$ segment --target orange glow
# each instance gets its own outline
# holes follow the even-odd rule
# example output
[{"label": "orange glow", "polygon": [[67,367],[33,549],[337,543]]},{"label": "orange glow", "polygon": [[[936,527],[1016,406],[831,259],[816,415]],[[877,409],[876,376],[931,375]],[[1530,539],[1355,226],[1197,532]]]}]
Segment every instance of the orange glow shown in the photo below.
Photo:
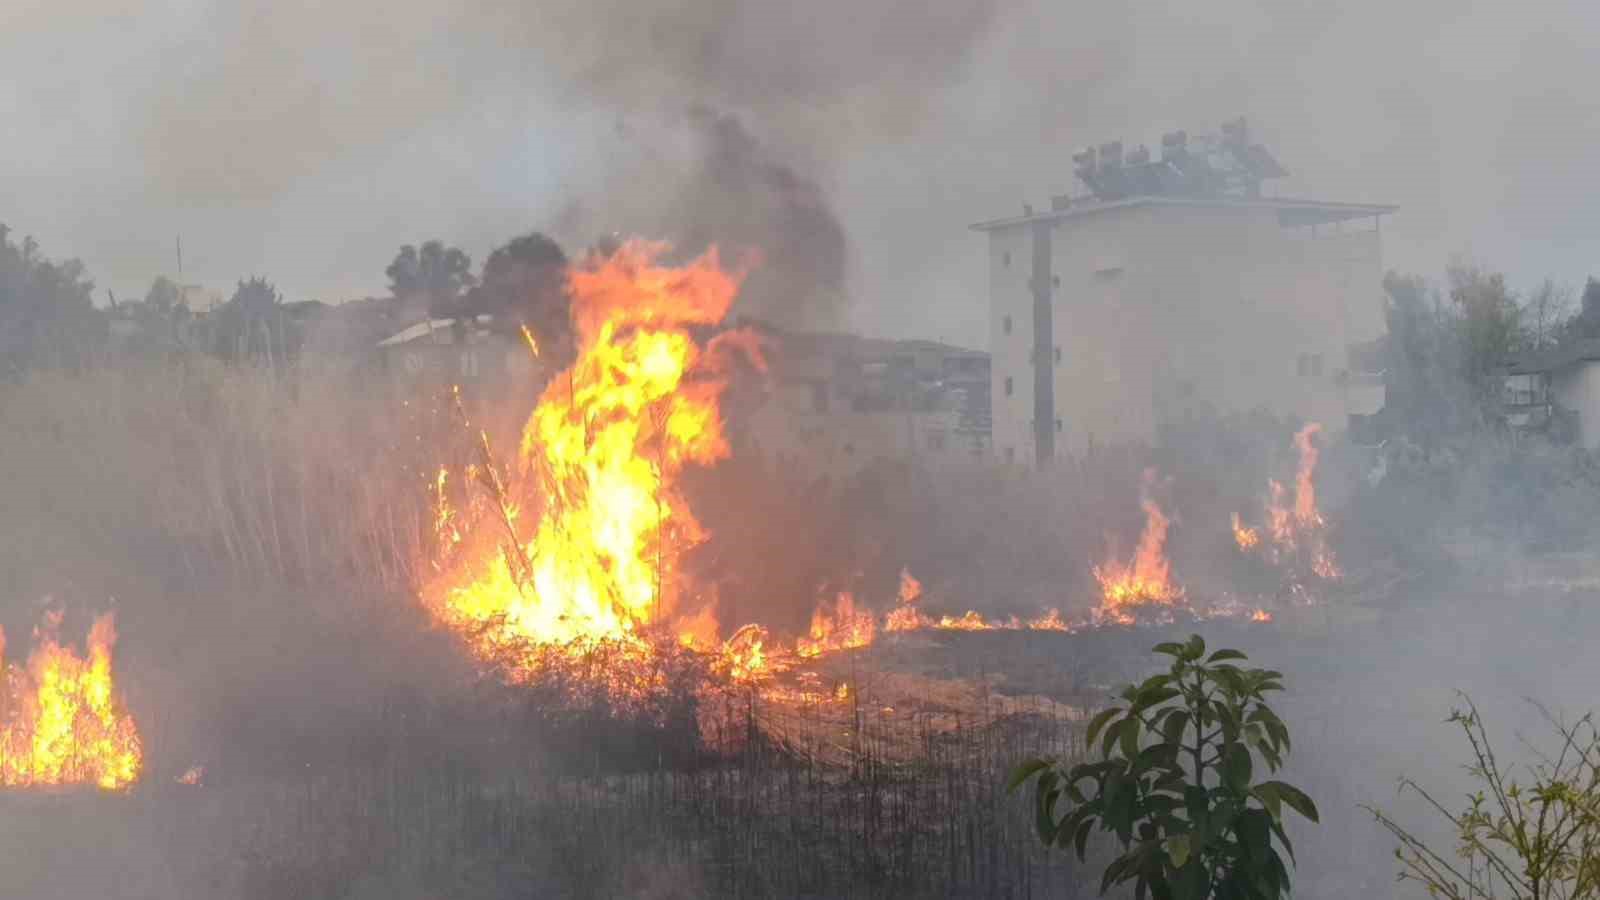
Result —
[{"label": "orange glow", "polygon": [[1232,517],[1231,525],[1237,546],[1243,551],[1247,551],[1257,546],[1260,540],[1260,535],[1256,529],[1243,524],[1239,515],[1235,512]]},{"label": "orange glow", "polygon": [[[1294,495],[1291,505],[1285,484],[1270,478],[1266,507],[1270,557],[1274,563],[1288,562],[1310,570],[1318,577],[1331,580],[1340,577],[1341,573],[1326,539],[1326,522],[1318,507],[1314,480],[1320,452],[1315,440],[1322,430],[1318,423],[1309,423],[1296,433],[1294,440],[1298,455]],[[1260,542],[1256,529],[1244,526],[1236,513],[1232,522],[1236,541],[1241,550],[1247,552],[1256,548]]]},{"label": "orange glow", "polygon": [[[677,475],[689,464],[710,465],[729,454],[718,404],[736,348],[760,364],[751,344],[732,332],[698,344],[690,329],[720,323],[733,301],[740,278],[721,269],[714,250],[683,268],[659,266],[663,245],[632,242],[610,257],[594,256],[567,274],[579,352],[570,370],[552,379],[528,421],[513,464],[498,465],[484,436],[474,481],[489,495],[486,512],[465,535],[446,501],[444,472],[440,472],[438,527],[453,529],[440,545],[449,553],[437,578],[423,588],[424,600],[438,618],[462,631],[484,658],[502,658],[505,646],[613,643],[644,657],[653,652],[644,631],[675,616],[685,587],[678,571],[678,555],[707,537],[677,488]],[[693,647],[713,643],[717,628],[707,608],[677,638]],[[759,642],[740,651],[761,655]],[[531,350],[538,344],[525,332]]]},{"label": "orange glow", "polygon": [[1146,470],[1140,503],[1147,518],[1134,556],[1128,563],[1114,558],[1093,568],[1093,574],[1102,588],[1102,602],[1096,616],[1109,621],[1130,624],[1134,621],[1134,610],[1140,607],[1177,605],[1184,597],[1184,590],[1171,579],[1170,563],[1165,554],[1165,544],[1170,521],[1150,494],[1155,478],[1154,470]]},{"label": "orange glow", "polygon": [[808,637],[801,637],[796,644],[796,653],[802,657],[815,657],[827,652],[863,647],[872,644],[876,630],[874,615],[868,610],[857,611],[852,594],[845,592],[840,594],[833,605],[820,604],[812,616]]},{"label": "orange glow", "polygon": [[947,615],[943,616],[932,626],[942,630],[981,631],[993,630],[1000,626],[988,623],[977,612],[969,610],[963,616],[955,617]]},{"label": "orange glow", "polygon": [[[105,790],[123,789],[138,779],[142,766],[142,742],[132,717],[123,708],[112,679],[112,649],[116,640],[113,616],[108,613],[95,621],[89,633],[87,659],[59,643],[60,614],[51,614],[34,635],[35,645],[25,666],[4,665],[4,685],[0,693],[0,786],[27,787],[93,784]],[[0,631],[0,662],[5,648],[4,634]]]},{"label": "orange glow", "polygon": [[884,630],[888,632],[912,631],[928,627],[932,624],[922,613],[918,604],[922,594],[922,585],[907,569],[901,569],[899,587],[896,607],[887,615]]},{"label": "orange glow", "polygon": [[1027,623],[1027,628],[1031,630],[1056,631],[1066,632],[1072,630],[1062,618],[1058,609],[1052,608],[1046,614]]},{"label": "orange glow", "polygon": [[1258,608],[1251,613],[1250,618],[1251,621],[1265,623],[1274,620],[1271,614],[1265,610]]}]

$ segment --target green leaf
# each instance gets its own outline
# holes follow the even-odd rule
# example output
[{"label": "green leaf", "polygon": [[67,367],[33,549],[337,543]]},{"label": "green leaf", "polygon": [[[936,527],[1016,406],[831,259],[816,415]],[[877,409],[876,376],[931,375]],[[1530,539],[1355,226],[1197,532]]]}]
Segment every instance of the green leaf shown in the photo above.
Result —
[{"label": "green leaf", "polygon": [[1295,859],[1293,847],[1279,821],[1273,821],[1272,826],[1272,830],[1289,855],[1291,862],[1295,862]]},{"label": "green leaf", "polygon": [[1204,655],[1206,646],[1202,636],[1195,634],[1189,637],[1185,644],[1182,655],[1183,658],[1192,661],[1200,659]]},{"label": "green leaf", "polygon": [[1220,649],[1211,654],[1206,661],[1208,664],[1227,660],[1240,659],[1245,659],[1248,657],[1243,652],[1232,649]]},{"label": "green leaf", "polygon": [[1320,822],[1317,809],[1311,798],[1297,788],[1284,782],[1278,781],[1264,782],[1262,786],[1273,785],[1281,797],[1283,803],[1289,806],[1302,816],[1313,822]]},{"label": "green leaf", "polygon": [[1014,793],[1020,786],[1039,772],[1052,766],[1053,761],[1043,758],[1032,758],[1020,762],[1012,771],[1007,781],[1006,789],[1007,793]]},{"label": "green leaf", "polygon": [[1230,790],[1240,793],[1250,790],[1250,751],[1241,743],[1230,743],[1222,753],[1222,783],[1226,783]]},{"label": "green leaf", "polygon": [[1273,819],[1275,821],[1281,821],[1281,811],[1282,799],[1275,782],[1265,782],[1251,789],[1251,794],[1257,798]]},{"label": "green leaf", "polygon": [[1116,742],[1123,726],[1127,718],[1117,720],[1105,729],[1100,738],[1100,756],[1106,760],[1111,760],[1111,748]]},{"label": "green leaf", "polygon": [[1134,711],[1142,710],[1165,702],[1180,695],[1180,691],[1174,688],[1161,686],[1152,686],[1140,690],[1134,702]]},{"label": "green leaf", "polygon": [[1100,731],[1113,717],[1123,711],[1118,707],[1112,707],[1099,713],[1091,719],[1086,732],[1086,746],[1092,747]]},{"label": "green leaf", "polygon": [[1091,817],[1085,819],[1078,826],[1073,837],[1074,848],[1081,863],[1085,859],[1087,837],[1095,820]]},{"label": "green leaf", "polygon": [[1177,744],[1181,743],[1184,732],[1190,721],[1189,711],[1180,709],[1174,711],[1166,717],[1161,726],[1162,736],[1167,742]]},{"label": "green leaf", "polygon": [[1119,724],[1120,730],[1120,740],[1122,755],[1129,760],[1135,759],[1138,754],[1139,736],[1141,721],[1134,715],[1130,715]]},{"label": "green leaf", "polygon": [[1184,652],[1184,645],[1174,642],[1164,642],[1156,645],[1152,648],[1152,652],[1177,657],[1181,657]]},{"label": "green leaf", "polygon": [[1174,867],[1182,868],[1188,860],[1190,851],[1190,842],[1188,833],[1170,837],[1163,843]]}]

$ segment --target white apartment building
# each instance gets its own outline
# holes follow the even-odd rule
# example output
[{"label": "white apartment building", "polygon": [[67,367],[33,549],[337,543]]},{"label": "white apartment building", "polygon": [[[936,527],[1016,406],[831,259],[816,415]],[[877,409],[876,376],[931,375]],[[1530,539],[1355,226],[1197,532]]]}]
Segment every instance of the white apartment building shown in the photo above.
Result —
[{"label": "white apartment building", "polygon": [[1350,351],[1384,334],[1380,221],[1396,207],[1261,196],[1260,181],[1286,174],[1263,148],[1249,143],[1243,120],[1225,125],[1223,138],[1190,140],[1182,131],[1165,136],[1159,162],[1141,147],[1124,156],[1119,143],[1076,154],[1077,174],[1093,191],[1088,197],[1053,199],[1051,209],[973,225],[989,239],[992,448],[1002,460],[1034,464],[1094,446],[1153,439],[1162,425],[1194,416],[1263,410],[1320,422],[1333,432],[1383,406],[1382,373],[1359,371]]}]

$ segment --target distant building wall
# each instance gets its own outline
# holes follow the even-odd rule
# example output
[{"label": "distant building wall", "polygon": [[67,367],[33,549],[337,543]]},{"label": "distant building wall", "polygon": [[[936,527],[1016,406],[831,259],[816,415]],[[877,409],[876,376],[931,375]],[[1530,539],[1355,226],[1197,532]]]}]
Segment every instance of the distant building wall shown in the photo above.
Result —
[{"label": "distant building wall", "polygon": [[1561,408],[1575,412],[1578,417],[1580,443],[1587,449],[1600,449],[1600,363],[1593,361],[1580,361],[1571,365],[1551,372],[1549,378],[1549,389],[1550,399]]},{"label": "distant building wall", "polygon": [[1049,267],[1052,340],[1043,350],[1034,339],[1030,222],[989,229],[993,443],[1000,458],[1032,463],[1037,445],[1034,366],[1051,367],[1054,416],[1048,423],[1057,452],[1079,453],[1092,444],[1153,439],[1160,425],[1193,416],[1263,409],[1322,422],[1331,429],[1342,429],[1351,415],[1370,414],[1382,405],[1381,381],[1352,377],[1349,347],[1383,334],[1380,236],[1369,219],[1360,225],[1284,228],[1276,208],[1263,205],[1131,204],[1051,222]]}]

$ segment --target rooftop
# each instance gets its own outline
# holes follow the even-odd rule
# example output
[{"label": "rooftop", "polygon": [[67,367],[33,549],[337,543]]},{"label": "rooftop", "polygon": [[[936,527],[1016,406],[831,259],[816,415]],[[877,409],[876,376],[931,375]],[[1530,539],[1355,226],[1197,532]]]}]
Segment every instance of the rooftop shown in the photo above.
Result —
[{"label": "rooftop", "polygon": [[1243,197],[1219,195],[1169,195],[1144,195],[1106,201],[1084,198],[1064,207],[1040,211],[1032,214],[980,222],[968,227],[977,231],[993,231],[1037,223],[1084,217],[1113,210],[1147,206],[1181,206],[1211,208],[1273,209],[1278,212],[1280,223],[1286,227],[1300,227],[1335,223],[1354,219],[1376,217],[1398,211],[1396,205],[1321,201],[1295,198],[1269,197]]},{"label": "rooftop", "polygon": [[1519,375],[1543,373],[1558,370],[1580,362],[1600,361],[1600,339],[1586,337],[1545,351],[1528,355],[1510,362],[1504,372],[1509,375]]}]

